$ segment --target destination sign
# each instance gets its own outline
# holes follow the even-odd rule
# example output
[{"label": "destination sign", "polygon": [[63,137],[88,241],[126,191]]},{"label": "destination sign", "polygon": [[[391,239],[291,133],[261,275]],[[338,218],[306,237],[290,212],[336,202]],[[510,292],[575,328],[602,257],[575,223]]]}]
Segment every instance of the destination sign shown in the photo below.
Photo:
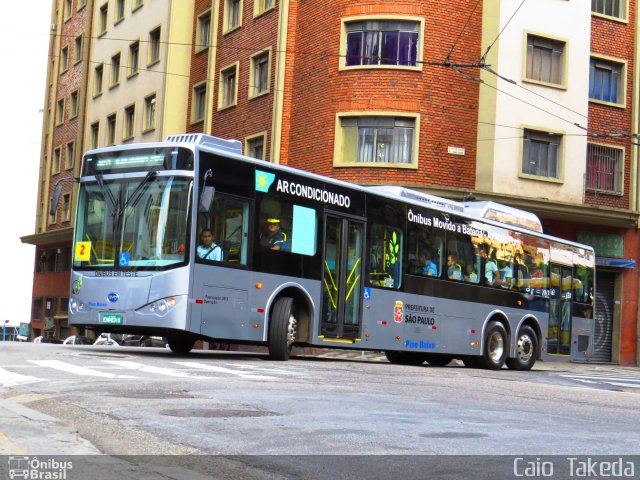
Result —
[{"label": "destination sign", "polygon": [[[138,154],[134,155],[111,157],[102,156],[94,161],[94,169],[97,171],[112,170],[134,168],[145,168],[164,165],[165,157],[164,153],[160,154]],[[86,160],[90,162],[94,160],[89,157]]]}]

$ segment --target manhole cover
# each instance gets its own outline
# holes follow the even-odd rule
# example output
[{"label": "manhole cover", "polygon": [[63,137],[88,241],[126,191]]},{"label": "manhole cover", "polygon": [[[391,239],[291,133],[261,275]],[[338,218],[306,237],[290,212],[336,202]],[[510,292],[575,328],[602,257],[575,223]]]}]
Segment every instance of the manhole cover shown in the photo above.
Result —
[{"label": "manhole cover", "polygon": [[175,417],[198,417],[215,418],[238,417],[253,417],[276,416],[280,415],[280,414],[273,412],[258,410],[243,410],[221,409],[217,410],[209,409],[173,409],[169,410],[164,410],[160,412],[163,415]]},{"label": "manhole cover", "polygon": [[488,434],[480,433],[453,432],[436,432],[438,433],[425,434],[421,434],[420,437],[427,438],[439,438],[456,439],[479,438],[488,437]]}]

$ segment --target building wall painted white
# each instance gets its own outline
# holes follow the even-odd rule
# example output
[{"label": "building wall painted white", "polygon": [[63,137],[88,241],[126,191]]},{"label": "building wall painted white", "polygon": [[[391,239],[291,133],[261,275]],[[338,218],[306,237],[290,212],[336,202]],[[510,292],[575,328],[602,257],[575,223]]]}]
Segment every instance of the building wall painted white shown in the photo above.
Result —
[{"label": "building wall painted white", "polygon": [[[482,79],[489,85],[480,85],[480,98],[477,175],[477,186],[479,190],[515,196],[539,198],[572,203],[583,203],[587,139],[586,132],[575,125],[587,126],[590,48],[590,24],[591,20],[590,1],[538,0],[526,3],[516,12],[522,2],[518,0],[489,0],[484,3],[483,24],[483,53],[503,29],[487,58],[487,63],[504,78],[514,80],[517,84],[512,84],[487,72],[482,72]],[[559,181],[525,178],[522,174],[523,143],[523,128],[530,128],[544,132],[562,133]],[[564,50],[564,68],[561,88],[526,81],[526,39],[528,33],[566,42]]]},{"label": "building wall painted white", "polygon": [[[93,28],[93,40],[90,57],[90,64],[85,145],[91,146],[91,125],[98,121],[100,126],[99,146],[106,146],[107,117],[115,113],[117,117],[115,143],[122,143],[125,138],[124,132],[125,122],[125,108],[135,104],[134,136],[128,142],[156,141],[161,139],[163,132],[162,120],[167,64],[167,42],[169,29],[171,0],[147,0],[139,8],[132,10],[134,1],[124,1],[125,9],[124,18],[115,23],[117,0],[97,1],[94,9]],[[143,131],[143,118],[145,110],[145,98],[152,94],[156,95],[155,129]],[[149,64],[149,35],[156,27],[161,27],[161,37],[159,61]],[[135,41],[139,41],[138,64],[138,74],[129,75],[130,47]],[[120,52],[120,77],[118,85],[111,85],[112,73],[112,57]],[[96,82],[95,67],[103,63],[103,80],[102,93],[96,96]],[[108,4],[107,29],[105,33],[101,33],[101,8]]]}]

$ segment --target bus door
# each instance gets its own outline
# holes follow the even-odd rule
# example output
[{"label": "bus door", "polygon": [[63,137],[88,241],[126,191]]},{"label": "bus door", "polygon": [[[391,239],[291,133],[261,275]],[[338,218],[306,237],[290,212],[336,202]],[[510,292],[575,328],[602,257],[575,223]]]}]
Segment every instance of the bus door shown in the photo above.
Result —
[{"label": "bus door", "polygon": [[326,337],[353,339],[358,337],[360,333],[362,300],[362,259],[364,236],[364,223],[360,221],[339,217],[327,214],[325,220],[323,267],[323,281],[322,312],[320,334]]},{"label": "bus door", "polygon": [[549,310],[549,327],[547,336],[548,340],[548,344],[547,349],[549,354],[569,355],[571,348],[572,306],[572,289],[573,281],[571,268],[554,264],[550,264],[551,278]]}]

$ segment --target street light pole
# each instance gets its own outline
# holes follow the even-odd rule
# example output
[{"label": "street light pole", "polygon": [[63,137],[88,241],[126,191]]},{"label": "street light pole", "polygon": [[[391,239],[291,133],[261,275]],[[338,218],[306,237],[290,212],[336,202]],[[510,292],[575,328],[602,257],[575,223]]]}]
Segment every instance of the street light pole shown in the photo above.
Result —
[{"label": "street light pole", "polygon": [[6,326],[9,321],[10,320],[4,320],[3,323],[3,340],[2,338],[3,344],[6,340]]}]

